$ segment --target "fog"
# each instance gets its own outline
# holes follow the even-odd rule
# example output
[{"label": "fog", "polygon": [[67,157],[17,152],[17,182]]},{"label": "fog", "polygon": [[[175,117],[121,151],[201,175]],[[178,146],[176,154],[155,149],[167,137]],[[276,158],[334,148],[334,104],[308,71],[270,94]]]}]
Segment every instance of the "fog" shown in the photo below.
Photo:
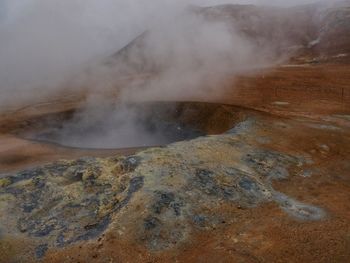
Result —
[{"label": "fog", "polygon": [[[150,1],[134,0],[125,1],[119,0],[62,0],[58,1],[34,0],[0,0],[0,106],[18,101],[33,99],[60,91],[65,87],[66,80],[70,80],[90,64],[117,51],[146,30],[152,30],[154,38],[147,45],[153,47],[153,60],[172,59],[178,59],[173,63],[182,71],[178,74],[185,74],[184,79],[191,78],[191,73],[188,68],[193,61],[186,60],[185,66],[181,65],[181,57],[199,59],[203,66],[202,74],[207,75],[209,68],[217,70],[226,70],[233,63],[234,69],[239,65],[247,66],[253,58],[248,55],[254,52],[250,43],[230,31],[222,25],[210,23],[183,12],[189,4],[206,5],[213,5],[227,2],[232,3],[276,4],[291,5],[310,2],[311,1],[258,1],[182,0],[154,0]],[[220,55],[227,58],[224,63],[217,64]],[[173,58],[169,58],[170,49],[174,54]],[[195,74],[194,79],[199,76]]]},{"label": "fog", "polygon": [[313,3],[318,2],[317,0],[235,0],[237,1],[231,0],[208,0],[206,1],[197,1],[198,4],[207,5],[226,4],[230,4],[234,3],[235,4],[249,4],[260,5],[279,6],[293,6],[297,5]]},{"label": "fog", "polygon": [[[120,104],[133,100],[173,100],[214,99],[222,93],[221,82],[224,77],[253,72],[257,68],[271,66],[286,58],[275,56],[271,46],[259,46],[238,32],[234,26],[229,26],[223,22],[209,20],[198,14],[193,5],[207,6],[224,3],[290,5],[306,3],[311,1],[242,1],[156,0],[149,1],[139,0],[50,0],[0,0],[0,104],[2,109],[12,106],[49,100],[63,94],[65,95],[83,90],[87,98],[83,103],[78,119],[74,119],[75,126],[88,120],[94,122],[98,118],[103,118],[101,114],[95,115],[91,109],[96,109],[96,104],[103,108],[98,112],[105,112],[104,105],[108,110],[108,116],[119,116],[107,118],[114,122],[108,125],[109,134],[101,146],[109,145],[120,131],[126,134],[131,131],[140,130],[138,123],[129,107],[111,107],[116,101]],[[117,52],[135,39],[138,39],[126,56]],[[64,128],[63,134],[67,134],[72,125],[68,123]],[[121,126],[120,116],[124,116],[129,121]],[[127,137],[130,142],[141,135],[136,132],[132,138]],[[119,94],[112,98],[110,94]]]},{"label": "fog", "polygon": [[166,14],[159,14],[159,17],[152,17],[160,10],[170,10],[174,13],[182,5],[169,3],[162,1],[155,1],[152,5],[146,4],[142,1],[122,1],[104,0],[100,1],[86,0],[65,0],[55,1],[33,0],[25,1],[6,1],[2,4],[8,7],[7,19],[3,19],[0,29],[0,71],[1,103],[7,103],[16,99],[32,97],[42,96],[53,91],[58,91],[62,88],[65,81],[81,70],[89,63],[101,57],[109,55],[128,43],[138,34],[148,28],[150,24],[159,19]]}]

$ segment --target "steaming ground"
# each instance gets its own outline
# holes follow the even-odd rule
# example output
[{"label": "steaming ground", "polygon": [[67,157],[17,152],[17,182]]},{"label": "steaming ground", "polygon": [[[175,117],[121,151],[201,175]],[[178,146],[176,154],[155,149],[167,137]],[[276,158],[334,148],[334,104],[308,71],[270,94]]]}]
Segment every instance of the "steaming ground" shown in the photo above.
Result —
[{"label": "steaming ground", "polygon": [[[349,218],[349,132],[349,108],[340,115],[316,115],[314,119],[291,115],[286,118],[246,109],[240,109],[247,117],[225,135],[208,136],[185,142],[144,150],[131,156],[116,156],[101,158],[86,157],[68,161],[58,161],[18,172],[9,172],[0,176],[0,230],[0,262],[62,262],[62,257],[68,262],[91,262],[126,261],[138,263],[146,261],[155,262],[197,262],[202,259],[207,262],[246,262],[254,261],[281,262],[331,262],[335,258],[342,262],[349,258],[348,240]],[[196,122],[223,122],[231,115],[238,115],[234,108],[223,105],[221,114],[203,114]],[[19,126],[28,125],[31,119],[27,117]],[[307,71],[305,67],[296,67],[297,73]],[[12,151],[4,151],[1,156],[9,157]],[[16,161],[7,157],[8,162],[16,167]],[[313,66],[316,76],[320,74],[318,66]],[[27,147],[16,151],[32,150]],[[285,101],[287,95],[277,101]],[[270,92],[269,97],[277,96]],[[41,157],[35,154],[34,159]]]},{"label": "steaming ground", "polygon": [[83,148],[111,149],[166,145],[167,144],[178,141],[192,139],[205,134],[205,133],[195,128],[178,123],[173,119],[165,119],[160,112],[170,109],[162,105],[157,105],[152,108],[120,103],[114,106],[106,107],[89,108],[76,113],[71,120],[56,122],[49,122],[49,127],[44,128],[39,134],[29,135],[29,138],[42,141],[51,142],[70,147]]},{"label": "steaming ground", "polygon": [[[162,27],[152,27],[152,31],[141,30],[131,38],[125,52],[112,50],[118,56],[99,56],[98,68],[90,67],[77,83],[87,85],[80,96],[70,96],[71,92],[45,100],[43,92],[32,95],[44,101],[13,110],[1,104],[7,111],[0,115],[0,262],[136,262],[313,262],[318,263],[347,262],[350,257],[349,243],[350,215],[349,197],[350,189],[350,121],[349,8],[330,8],[314,25],[315,5],[290,9],[269,9],[250,6],[224,6],[199,10],[206,18],[202,29],[200,19],[178,13],[182,20],[178,25],[172,15],[172,29],[163,35]],[[123,134],[129,145],[141,138],[152,144],[155,134],[162,139],[169,129],[177,135],[179,124],[186,131],[198,130],[207,134],[220,134],[148,149],[129,149],[121,154],[120,150],[82,150],[25,139],[22,132],[61,143],[79,144],[83,147],[97,141],[100,147],[124,143],[117,134]],[[191,103],[174,108],[168,101],[163,103],[171,114],[163,107],[148,107],[129,105],[128,100],[148,100],[157,98],[186,99],[192,96],[227,104],[218,105]],[[298,50],[286,65],[269,70],[250,71],[258,62],[259,50],[267,58],[272,47],[274,54],[291,56],[288,50]],[[234,24],[232,33],[222,45],[206,36],[216,28],[221,39],[230,27],[217,20],[221,18]],[[255,51],[231,55],[226,52],[232,39],[241,44],[229,49]],[[216,76],[225,76],[227,72],[220,64],[232,68],[232,78],[224,78],[224,86],[218,85]],[[79,85],[67,85],[70,91]],[[247,64],[249,56],[257,59]],[[120,83],[120,71],[125,78]],[[211,51],[207,54],[202,52],[207,48]],[[106,59],[115,63],[106,65]]]},{"label": "steaming ground", "polygon": [[[192,93],[201,89],[201,85],[207,81],[202,78],[208,74],[219,78],[228,71],[233,74],[257,64],[272,63],[264,59],[265,54],[255,44],[222,23],[205,20],[193,12],[189,11],[188,5],[194,2],[189,0],[175,1],[165,1],[155,0],[146,2],[139,0],[127,1],[113,0],[91,1],[72,0],[54,1],[33,0],[21,1],[3,1],[4,8],[0,30],[0,103],[2,107],[45,100],[54,94],[65,94],[67,90],[77,92],[82,88],[87,88],[92,92],[98,92],[113,84],[110,75],[95,76],[96,83],[83,82],[77,85],[77,78],[88,67],[96,64],[128,44],[139,35],[148,30],[152,36],[148,41],[147,52],[153,63],[163,69],[157,82],[145,88],[149,97],[155,91],[166,96],[175,96],[186,91]],[[133,73],[135,69],[119,65],[125,71]],[[94,74],[99,71],[105,71],[105,67],[94,68]],[[138,61],[143,59],[135,55],[132,59]],[[115,69],[111,73],[113,77],[119,69]],[[210,3],[197,1],[197,5]],[[214,0],[209,4],[215,4]]]},{"label": "steaming ground", "polygon": [[[292,46],[299,45],[286,38],[284,32],[290,31],[279,28],[279,24],[290,24],[289,20],[283,21],[276,20],[267,28],[274,28],[273,32],[277,32],[278,38],[272,37],[266,42],[263,37],[270,36],[270,31],[254,40],[249,36],[251,23],[259,14],[238,15],[239,21],[232,23],[219,14],[223,19],[215,19],[215,13],[206,17],[203,10],[189,5],[193,3],[203,5],[222,3],[214,1],[165,1],[155,0],[146,2],[138,0],[128,1],[113,0],[93,1],[66,0],[53,2],[38,0],[29,0],[24,2],[14,1],[4,1],[5,7],[0,26],[0,105],[1,109],[48,101],[52,96],[64,96],[68,93],[83,94],[88,97],[98,94],[108,102],[111,90],[118,95],[118,100],[165,100],[189,100],[193,98],[219,97],[224,91],[221,81],[228,76],[233,77],[238,75],[255,73],[257,68],[274,66],[293,55]],[[147,31],[147,36],[138,44],[133,46],[126,56],[118,59],[112,66],[106,66],[105,62],[114,54],[133,43]],[[121,79],[139,79],[140,75],[153,76],[142,83],[129,82],[121,84]],[[249,17],[247,24],[239,24],[240,18]],[[283,42],[283,50],[276,53],[276,46],[280,47]],[[263,13],[264,17],[270,17],[272,11]],[[306,40],[311,41],[317,39],[307,35]]]},{"label": "steaming ground", "polygon": [[[6,2],[9,9],[8,16],[0,27],[0,112],[10,107],[19,108],[25,103],[32,104],[37,101],[47,103],[52,98],[74,94],[83,99],[78,113],[70,120],[63,123],[54,123],[45,130],[30,137],[34,139],[54,142],[66,146],[84,148],[119,148],[161,145],[202,135],[198,130],[183,126],[178,123],[156,119],[151,114],[128,102],[132,101],[158,101],[221,100],[227,89],[226,79],[235,79],[242,75],[255,75],[262,68],[270,68],[300,53],[319,57],[345,55],[349,52],[346,38],[347,24],[338,21],[346,21],[346,12],[326,8],[324,3],[290,9],[232,5],[202,8],[188,5],[190,1],[154,1],[146,3],[137,0],[125,2],[121,1],[61,1],[55,4],[46,1],[32,0],[18,6],[18,2]],[[333,25],[336,33],[343,36],[344,41],[333,41]]]}]

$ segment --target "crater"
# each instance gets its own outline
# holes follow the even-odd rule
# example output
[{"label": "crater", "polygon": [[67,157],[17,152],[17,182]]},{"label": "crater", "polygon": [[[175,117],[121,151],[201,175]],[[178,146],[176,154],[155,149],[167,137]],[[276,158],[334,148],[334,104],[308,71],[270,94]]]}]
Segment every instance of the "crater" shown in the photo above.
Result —
[{"label": "crater", "polygon": [[16,124],[12,131],[19,137],[43,143],[83,149],[121,149],[160,146],[179,141],[188,140],[207,135],[221,134],[231,129],[238,123],[244,120],[245,116],[241,108],[229,105],[195,102],[145,102],[141,103],[128,103],[104,105],[93,105],[88,107],[37,116]]}]

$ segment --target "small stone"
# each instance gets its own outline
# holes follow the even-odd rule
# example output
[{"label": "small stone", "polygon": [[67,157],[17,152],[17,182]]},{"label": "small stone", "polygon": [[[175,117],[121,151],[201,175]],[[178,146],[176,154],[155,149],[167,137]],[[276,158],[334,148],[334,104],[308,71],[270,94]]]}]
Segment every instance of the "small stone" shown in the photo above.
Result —
[{"label": "small stone", "polygon": [[311,177],[313,173],[311,170],[307,170],[303,171],[304,172],[300,175],[303,177]]},{"label": "small stone", "polygon": [[4,179],[0,179],[0,187],[4,187],[4,188],[10,185],[12,182],[11,180],[7,178],[2,178]]},{"label": "small stone", "polygon": [[201,227],[205,227],[205,225],[206,217],[201,215],[195,215],[193,218],[194,223],[199,226]]},{"label": "small stone", "polygon": [[140,163],[141,162],[141,158],[138,156],[131,156],[123,160],[121,164],[123,171],[127,172],[131,172],[135,170]]},{"label": "small stone", "polygon": [[42,244],[35,248],[35,254],[38,259],[40,259],[44,257],[48,249],[48,245],[46,244]]},{"label": "small stone", "polygon": [[244,189],[249,191],[254,189],[256,186],[255,182],[254,182],[251,180],[247,178],[244,178],[239,182],[239,186]]},{"label": "small stone", "polygon": [[328,145],[324,144],[320,145],[320,148],[324,150],[325,151],[329,152],[330,151],[330,147]]},{"label": "small stone", "polygon": [[84,173],[83,171],[78,171],[74,174],[76,175],[74,176],[76,180],[81,181],[83,177]]},{"label": "small stone", "polygon": [[151,230],[157,227],[160,223],[160,222],[157,218],[153,217],[149,217],[144,220],[144,226],[145,230]]}]

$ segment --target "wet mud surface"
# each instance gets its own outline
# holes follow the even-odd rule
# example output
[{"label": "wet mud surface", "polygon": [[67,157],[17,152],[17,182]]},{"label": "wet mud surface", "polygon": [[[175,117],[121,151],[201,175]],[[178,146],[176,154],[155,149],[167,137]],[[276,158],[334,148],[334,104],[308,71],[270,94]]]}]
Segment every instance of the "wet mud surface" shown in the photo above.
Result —
[{"label": "wet mud surface", "polygon": [[[174,142],[192,139],[209,134],[220,134],[235,126],[236,122],[244,118],[238,107],[211,103],[161,102],[145,102],[141,103],[127,103],[104,105],[103,110],[97,105],[88,109],[83,108],[39,116],[15,123],[9,128],[11,132],[19,137],[41,143],[73,148],[103,150],[110,149],[124,149],[166,145]],[[216,121],[218,116],[221,121]]]}]

